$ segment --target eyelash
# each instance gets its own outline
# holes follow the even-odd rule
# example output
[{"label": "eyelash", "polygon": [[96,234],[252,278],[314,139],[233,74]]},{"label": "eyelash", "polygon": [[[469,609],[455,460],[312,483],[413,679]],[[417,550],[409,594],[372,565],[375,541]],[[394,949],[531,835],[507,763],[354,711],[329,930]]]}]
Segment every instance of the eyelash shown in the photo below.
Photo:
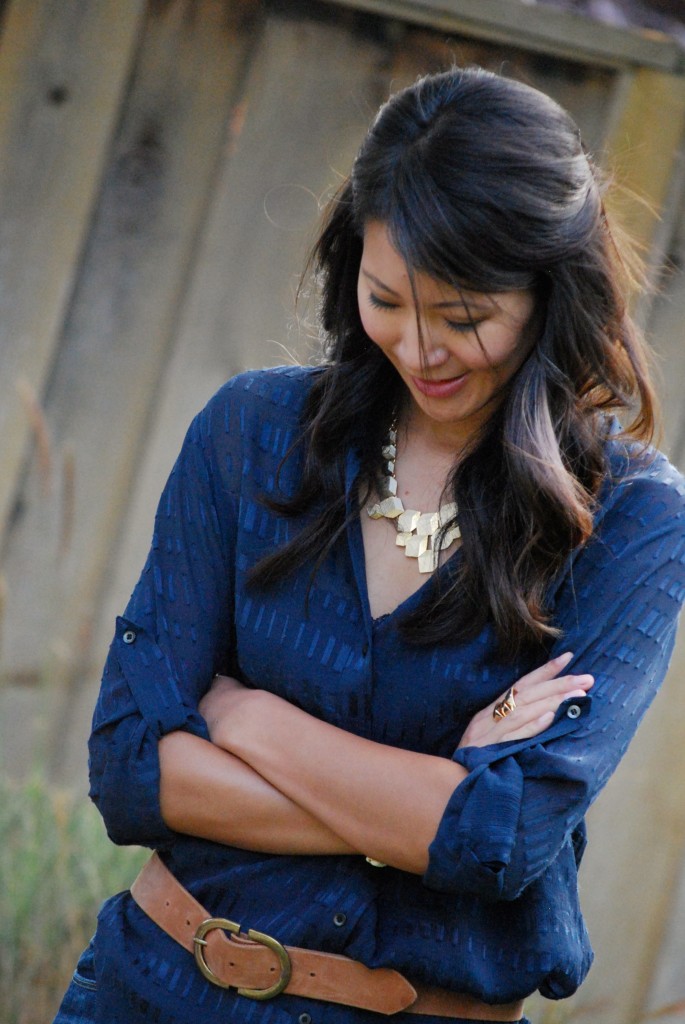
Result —
[{"label": "eyelash", "polygon": [[394,304],[385,301],[381,299],[373,293],[369,293],[369,302],[372,307],[382,310],[387,310],[397,308]]},{"label": "eyelash", "polygon": [[[445,319],[445,323],[448,328],[456,333],[463,334],[472,331],[476,331],[479,325],[483,321],[473,321],[471,320],[462,322]],[[395,304],[381,299],[373,293],[369,293],[369,302],[372,307],[379,310],[386,311],[392,310],[397,308]]]},{"label": "eyelash", "polygon": [[447,327],[454,332],[459,333],[477,332],[477,328],[482,321],[468,321],[464,322],[445,320]]}]

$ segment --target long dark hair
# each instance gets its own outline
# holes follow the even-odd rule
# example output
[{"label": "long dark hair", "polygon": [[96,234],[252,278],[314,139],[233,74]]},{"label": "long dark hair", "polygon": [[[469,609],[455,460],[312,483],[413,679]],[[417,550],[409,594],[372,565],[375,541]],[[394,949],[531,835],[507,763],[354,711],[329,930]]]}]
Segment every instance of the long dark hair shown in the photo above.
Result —
[{"label": "long dark hair", "polygon": [[502,651],[511,655],[556,636],[546,605],[550,586],[571,551],[591,536],[597,493],[606,472],[607,410],[629,410],[631,419],[623,434],[646,444],[655,427],[655,404],[642,343],[626,309],[626,269],[606,219],[596,170],[584,150],[574,121],[553,100],[529,86],[479,69],[455,69],[426,77],[395,95],[379,110],[347,180],[331,204],[311,261],[321,286],[321,315],[326,361],[312,384],[303,422],[304,473],[294,498],[272,505],[287,516],[317,509],[295,540],[258,563],[252,581],[263,586],[312,557],[315,571],[339,539],[347,524],[343,481],[345,452],[354,445],[361,455],[361,491],[368,493],[378,478],[380,448],[392,417],[407,393],[394,368],[363,331],[356,297],[364,224],[381,221],[411,272],[421,272],[460,288],[489,293],[531,288],[534,294],[536,343],[509,385],[505,398],[455,469],[448,483],[458,504],[463,543],[460,556],[448,561],[420,604],[399,626],[406,640],[426,644],[472,638],[490,621]]}]

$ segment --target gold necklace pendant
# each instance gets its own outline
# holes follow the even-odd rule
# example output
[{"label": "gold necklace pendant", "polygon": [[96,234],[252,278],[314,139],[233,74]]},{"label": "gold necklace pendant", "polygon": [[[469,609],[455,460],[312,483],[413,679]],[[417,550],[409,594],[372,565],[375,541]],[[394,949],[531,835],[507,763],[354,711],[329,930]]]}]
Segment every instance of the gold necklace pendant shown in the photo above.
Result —
[{"label": "gold necklace pendant", "polygon": [[[403,502],[397,495],[397,482],[395,474],[396,445],[397,435],[396,422],[393,422],[382,450],[386,471],[380,500],[367,508],[367,513],[371,519],[387,518],[395,521],[397,532],[396,545],[404,548],[406,557],[417,558],[419,573],[432,573],[438,566],[440,552],[450,547],[461,535],[456,518],[458,510],[456,502],[448,502],[434,512],[423,513],[419,510],[405,509]],[[441,536],[441,531],[449,524],[448,528]]]}]

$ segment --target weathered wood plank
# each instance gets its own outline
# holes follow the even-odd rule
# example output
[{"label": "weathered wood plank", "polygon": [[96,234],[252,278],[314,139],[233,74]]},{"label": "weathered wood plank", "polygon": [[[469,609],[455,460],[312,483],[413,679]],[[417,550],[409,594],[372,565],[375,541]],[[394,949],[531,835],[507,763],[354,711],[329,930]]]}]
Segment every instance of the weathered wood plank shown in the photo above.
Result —
[{"label": "weathered wood plank", "polygon": [[576,1001],[577,1014],[609,1024],[626,1024],[639,1019],[653,979],[664,934],[671,916],[673,893],[681,867],[685,832],[685,806],[679,781],[685,778],[685,755],[680,726],[685,709],[685,691],[681,684],[685,661],[685,637],[681,636],[668,678],[661,693],[619,769],[589,816],[590,843],[580,875],[582,902],[598,960]]},{"label": "weathered wood plank", "polygon": [[651,67],[667,72],[682,73],[684,69],[683,51],[676,41],[658,33],[619,28],[578,15],[570,11],[539,4],[530,5],[517,0],[326,0],[326,2],[456,33],[486,41],[541,52],[595,65],[617,67],[632,65]]},{"label": "weathered wood plank", "polygon": [[[638,850],[644,850],[644,876],[628,880],[640,902],[635,916],[640,919],[646,906],[654,923],[651,944],[641,927],[635,929],[640,937],[644,964],[641,973],[640,996],[645,1013],[654,1013],[679,1003],[673,1012],[658,1016],[666,1024],[680,1024],[685,1018],[685,984],[683,972],[683,952],[685,948],[685,830],[681,780],[684,776],[682,733],[678,723],[685,710],[682,682],[685,671],[685,636],[680,637],[666,687],[651,713],[653,730],[652,743],[662,751],[662,763],[652,766],[655,787],[659,789],[657,809],[638,803],[627,811],[638,815]],[[685,412],[682,383],[685,378],[684,324],[685,320],[685,276],[681,268],[662,281],[662,288],[652,308],[649,333],[658,356],[666,433],[665,449],[680,470],[685,469]],[[685,224],[685,205],[681,199],[680,210],[675,214],[679,237],[671,252],[682,269],[685,250],[682,234]],[[664,848],[668,859],[664,865]]]},{"label": "weathered wood plank", "polygon": [[[672,945],[680,931],[674,895],[682,869],[685,844],[685,810],[681,782],[685,777],[685,751],[680,724],[685,713],[685,690],[681,684],[685,669],[685,634],[681,633],[665,687],[650,711],[629,753],[590,814],[590,843],[580,877],[584,909],[598,959],[576,1001],[579,1019],[599,1019],[604,1024],[625,1024],[641,1019],[640,1010],[653,1010],[685,995],[682,985],[682,946]],[[685,373],[685,349],[683,345],[683,324],[685,320],[685,281],[681,272],[667,280],[652,310],[649,331],[662,371],[666,436],[664,449],[682,469],[683,450],[678,451],[683,419],[682,383]],[[675,984],[677,975],[665,973],[668,962],[678,963],[680,988]]]},{"label": "weathered wood plank", "polygon": [[631,74],[625,89],[624,104],[606,140],[606,165],[625,191],[623,195],[615,193],[608,203],[630,235],[639,242],[648,255],[654,240],[657,222],[667,200],[685,124],[685,78],[667,74],[647,68],[638,68]]},{"label": "weathered wood plank", "polygon": [[4,663],[7,680],[48,676],[53,688],[62,680],[72,682],[78,665],[88,657],[93,615],[124,508],[154,395],[162,372],[203,218],[251,34],[233,22],[231,0],[178,0],[152,6],[141,38],[138,61],[63,334],[46,401],[46,418],[57,452],[70,445],[76,492],[71,550],[59,556],[62,528],[59,492],[46,501],[33,463],[23,493],[23,510],[9,536],[5,564],[8,587]]},{"label": "weathered wood plank", "polygon": [[[685,193],[681,192],[679,205],[672,211],[674,223],[669,247],[670,267],[661,277],[659,290],[652,307],[648,327],[657,356],[657,373],[666,429],[667,452],[674,463],[685,473],[685,404],[683,400],[683,383],[685,376]],[[685,166],[685,143],[679,155],[678,177],[682,176]]]},{"label": "weathered wood plank", "polygon": [[121,0],[116,4],[94,4],[81,0],[14,0],[5,13],[0,48],[0,435],[0,538],[13,501],[30,431],[17,390],[17,382],[24,377],[38,395],[42,395],[104,169],[108,148],[127,81],[144,9],[144,0]]},{"label": "weathered wood plank", "polygon": [[683,869],[677,884],[670,891],[670,920],[665,940],[658,952],[655,975],[647,1003],[647,1012],[659,1020],[660,1024],[681,1024],[685,1018],[685,976],[683,970],[683,957],[685,949],[685,856],[682,857]]},{"label": "weathered wood plank", "polygon": [[[114,616],[120,613],[143,563],[148,546],[155,506],[190,419],[224,381],[244,368],[288,362],[291,349],[307,360],[308,329],[294,318],[294,295],[322,196],[347,172],[372,112],[387,92],[387,71],[382,68],[385,50],[350,34],[343,26],[271,17],[267,25],[246,84],[243,112],[244,125],[228,150],[198,251],[194,275],[179,321],[178,336],[136,482],[95,643],[101,659],[111,638]],[[91,677],[91,688],[85,696],[68,751],[69,765],[78,765],[97,679]]]},{"label": "weathered wood plank", "polygon": [[582,67],[569,61],[555,60],[511,46],[500,46],[474,39],[459,41],[457,46],[454,39],[416,26],[394,25],[392,31],[387,30],[391,71],[388,88],[397,89],[416,80],[418,75],[447,68],[456,60],[459,65],[465,67],[475,64],[537,87],[560,103],[577,121],[586,144],[592,152],[601,153],[607,130],[607,117],[611,106],[616,74],[607,68]]}]

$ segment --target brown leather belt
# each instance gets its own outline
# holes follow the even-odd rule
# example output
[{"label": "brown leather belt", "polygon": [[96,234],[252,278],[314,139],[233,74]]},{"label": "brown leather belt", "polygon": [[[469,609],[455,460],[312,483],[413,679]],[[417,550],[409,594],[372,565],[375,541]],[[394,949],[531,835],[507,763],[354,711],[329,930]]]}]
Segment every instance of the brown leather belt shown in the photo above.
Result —
[{"label": "brown leather belt", "polygon": [[340,955],[287,946],[262,933],[249,929],[246,937],[240,934],[240,925],[223,918],[213,918],[176,879],[157,855],[153,854],[130,889],[138,906],[164,931],[195,956],[199,968],[208,980],[224,988],[236,988],[240,994],[259,1000],[270,999],[282,992],[388,1014],[402,1012],[502,1022],[518,1021],[523,1015],[523,1002],[491,1005],[465,994],[411,983],[397,971],[387,968],[370,969],[359,962]]}]

